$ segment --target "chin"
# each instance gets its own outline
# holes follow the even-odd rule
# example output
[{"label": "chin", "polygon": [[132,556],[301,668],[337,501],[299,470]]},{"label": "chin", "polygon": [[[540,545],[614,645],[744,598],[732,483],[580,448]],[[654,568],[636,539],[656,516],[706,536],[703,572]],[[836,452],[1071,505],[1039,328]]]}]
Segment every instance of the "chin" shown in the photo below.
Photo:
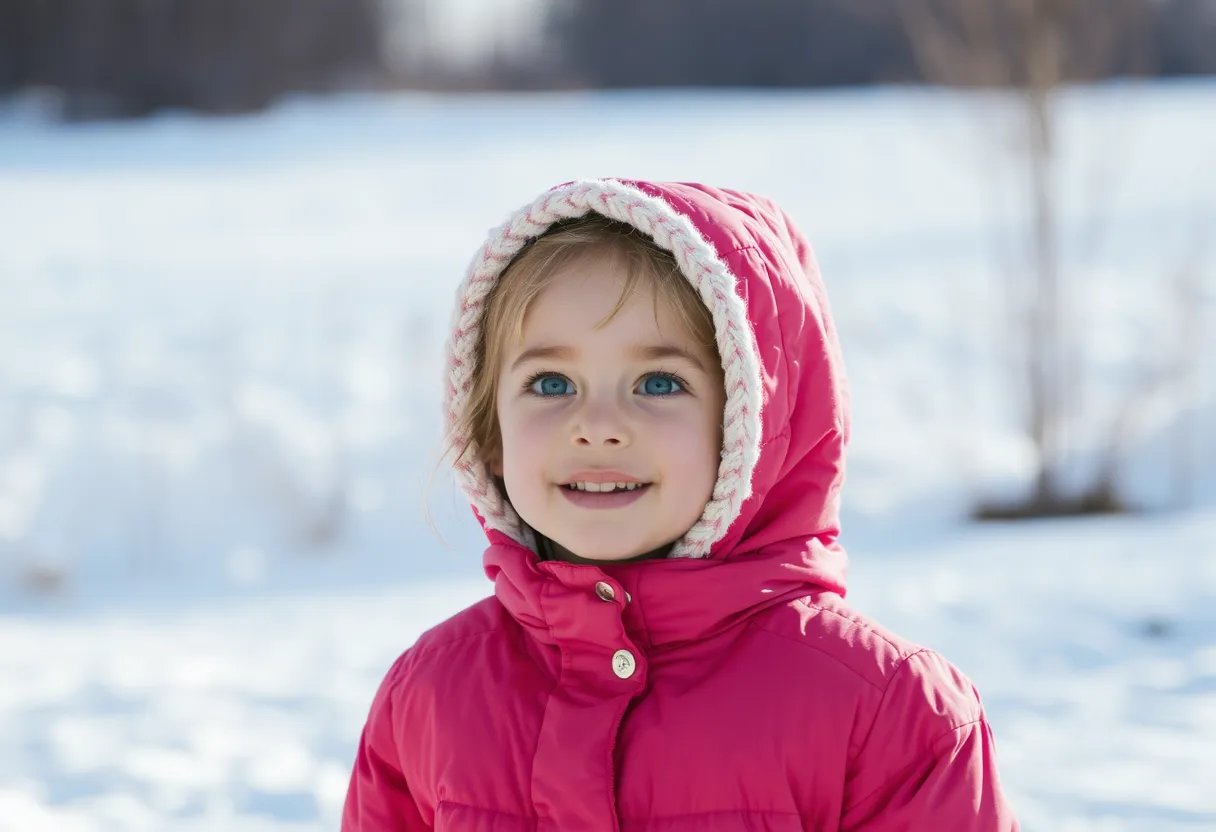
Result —
[{"label": "chin", "polygon": [[568,549],[584,559],[607,562],[627,560],[645,553],[641,552],[634,552],[630,550],[596,549],[594,548],[584,548],[583,550],[573,549]]}]

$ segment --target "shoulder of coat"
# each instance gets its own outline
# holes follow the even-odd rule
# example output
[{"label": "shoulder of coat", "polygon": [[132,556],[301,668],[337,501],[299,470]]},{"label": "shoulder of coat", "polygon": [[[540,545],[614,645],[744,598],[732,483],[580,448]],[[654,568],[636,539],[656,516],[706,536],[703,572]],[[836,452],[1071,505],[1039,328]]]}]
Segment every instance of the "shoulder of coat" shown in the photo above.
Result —
[{"label": "shoulder of coat", "polygon": [[511,619],[498,601],[492,596],[481,600],[453,615],[423,633],[408,652],[413,664],[421,663],[433,655],[445,657],[473,640],[491,637],[497,634],[504,634]]},{"label": "shoulder of coat", "polygon": [[785,605],[774,608],[753,623],[761,629],[803,646],[808,661],[814,663],[826,661],[842,667],[864,684],[883,691],[892,677],[909,658],[924,651],[922,647],[897,635],[874,620],[848,605],[838,594],[824,592],[812,594]]}]

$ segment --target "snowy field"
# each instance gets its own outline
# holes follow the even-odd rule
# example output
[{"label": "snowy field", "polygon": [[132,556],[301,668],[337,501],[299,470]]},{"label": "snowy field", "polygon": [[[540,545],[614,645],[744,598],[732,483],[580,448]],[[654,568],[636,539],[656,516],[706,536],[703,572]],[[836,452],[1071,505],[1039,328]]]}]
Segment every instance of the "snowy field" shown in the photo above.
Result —
[{"label": "snowy field", "polygon": [[361,722],[383,670],[420,631],[490,590],[480,571],[480,534],[438,463],[441,350],[455,284],[486,230],[545,186],[598,174],[703,181],[766,193],[785,205],[815,244],[830,289],[854,391],[855,427],[844,513],[854,603],[910,638],[941,650],[970,674],[983,693],[996,731],[1005,782],[1027,830],[1216,830],[1216,166],[1216,83],[1078,91],[1064,98],[1060,187],[1069,299],[1085,328],[1075,341],[1075,477],[1096,466],[1112,424],[1132,412],[1120,480],[1144,513],[1125,518],[974,527],[959,519],[976,494],[1007,494],[1027,481],[1028,451],[1018,432],[1017,339],[1007,282],[1020,271],[1025,224],[1007,114],[999,102],[908,91],[808,94],[672,94],[441,99],[419,96],[290,102],[263,116],[216,120],[171,115],[140,123],[65,127],[44,123],[27,103],[0,107],[0,831],[333,830]]}]

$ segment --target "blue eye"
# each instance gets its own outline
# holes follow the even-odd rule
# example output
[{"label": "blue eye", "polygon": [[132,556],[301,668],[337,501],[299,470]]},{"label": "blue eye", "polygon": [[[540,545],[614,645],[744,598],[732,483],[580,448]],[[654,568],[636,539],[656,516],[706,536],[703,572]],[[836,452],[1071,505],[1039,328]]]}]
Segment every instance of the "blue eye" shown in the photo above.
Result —
[{"label": "blue eye", "polygon": [[529,389],[535,395],[546,397],[570,395],[574,393],[573,384],[563,376],[552,374],[544,374],[530,380]]},{"label": "blue eye", "polygon": [[668,396],[683,392],[683,387],[681,383],[676,377],[666,374],[651,374],[642,381],[641,390],[645,395],[654,396]]}]

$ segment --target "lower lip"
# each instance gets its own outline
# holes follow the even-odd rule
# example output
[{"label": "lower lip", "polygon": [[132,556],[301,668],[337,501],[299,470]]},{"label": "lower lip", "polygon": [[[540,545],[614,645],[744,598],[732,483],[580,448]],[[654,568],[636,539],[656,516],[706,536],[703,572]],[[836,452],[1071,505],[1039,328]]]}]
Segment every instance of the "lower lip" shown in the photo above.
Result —
[{"label": "lower lip", "polygon": [[631,490],[608,492],[591,492],[565,488],[559,486],[559,489],[570,502],[580,507],[600,509],[619,508],[627,506],[637,501],[649,490],[650,484]]}]

